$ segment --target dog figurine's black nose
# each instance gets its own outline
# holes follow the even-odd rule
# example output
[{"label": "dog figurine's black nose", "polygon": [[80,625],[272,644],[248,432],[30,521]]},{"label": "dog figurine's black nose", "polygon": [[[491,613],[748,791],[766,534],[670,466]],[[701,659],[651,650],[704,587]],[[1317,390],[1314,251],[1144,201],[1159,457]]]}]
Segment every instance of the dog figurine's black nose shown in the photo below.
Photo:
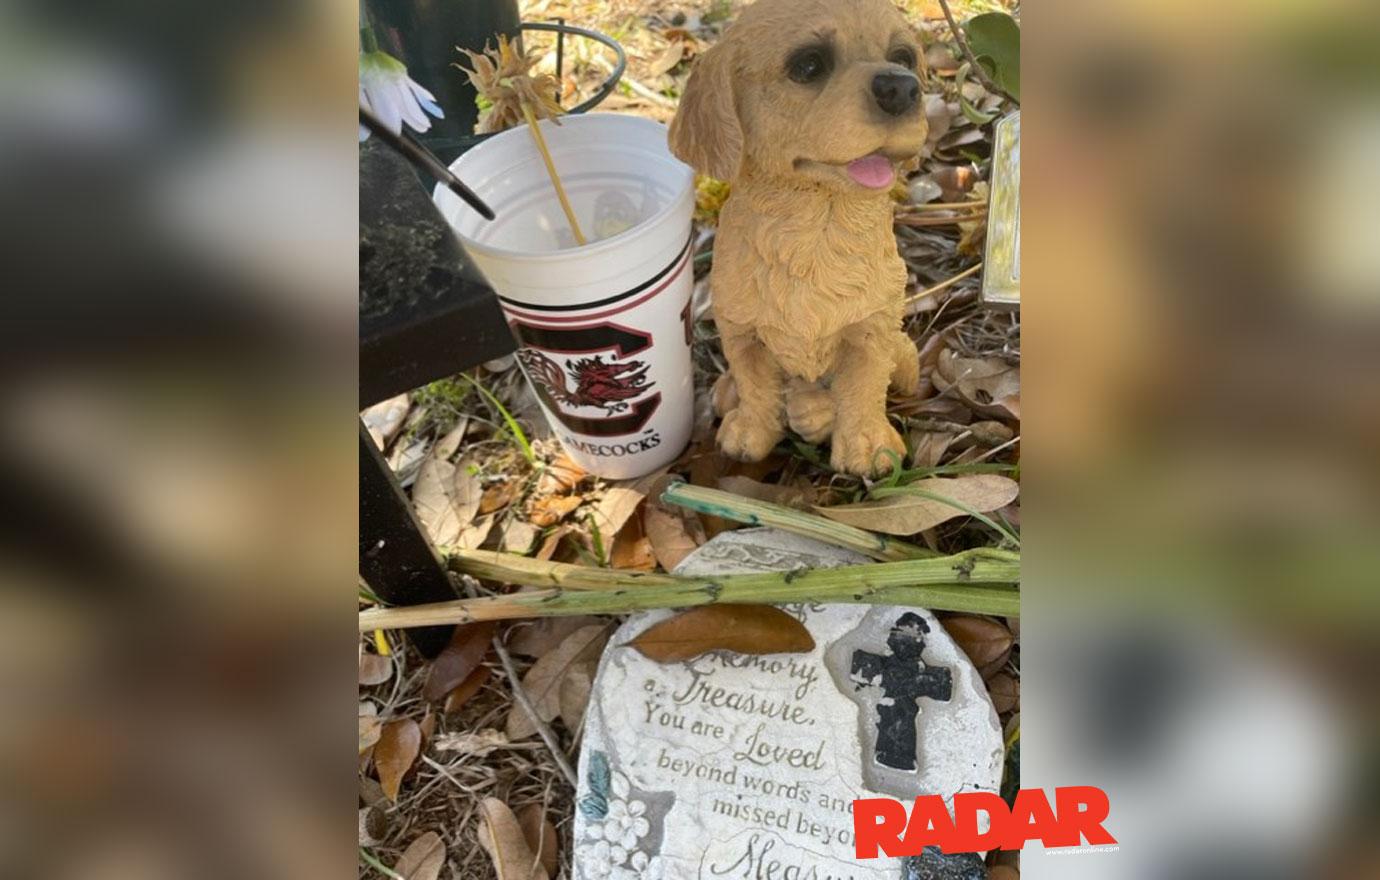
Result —
[{"label": "dog figurine's black nose", "polygon": [[878,106],[889,115],[899,116],[908,112],[918,105],[920,93],[919,79],[913,74],[908,72],[903,73],[888,71],[877,74],[872,81],[872,92]]}]

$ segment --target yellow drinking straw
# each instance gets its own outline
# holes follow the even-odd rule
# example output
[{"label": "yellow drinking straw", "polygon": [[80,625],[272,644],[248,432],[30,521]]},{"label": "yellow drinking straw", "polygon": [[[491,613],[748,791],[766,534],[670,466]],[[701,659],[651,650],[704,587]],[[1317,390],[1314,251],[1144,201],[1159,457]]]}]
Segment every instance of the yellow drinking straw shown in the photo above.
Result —
[{"label": "yellow drinking straw", "polygon": [[583,245],[588,242],[581,230],[538,123],[540,118],[549,118],[559,125],[557,117],[564,112],[551,96],[556,93],[557,82],[550,74],[533,72],[536,56],[520,54],[505,35],[498,35],[498,49],[487,49],[481,53],[460,49],[470,60],[472,68],[455,65],[465,72],[487,105],[476,126],[476,132],[483,134],[505,130],[525,121],[541,154],[548,174],[577,243]]}]

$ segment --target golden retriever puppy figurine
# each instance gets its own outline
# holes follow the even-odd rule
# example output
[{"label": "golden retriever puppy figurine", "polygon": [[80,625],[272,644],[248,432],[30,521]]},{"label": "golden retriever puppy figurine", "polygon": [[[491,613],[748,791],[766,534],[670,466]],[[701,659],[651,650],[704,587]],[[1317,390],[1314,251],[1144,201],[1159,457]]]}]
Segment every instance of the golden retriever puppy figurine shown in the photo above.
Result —
[{"label": "golden retriever puppy figurine", "polygon": [[668,135],[673,153],[701,172],[732,182],[732,193],[721,212],[711,279],[714,311],[736,392],[715,389],[723,420],[717,438],[725,455],[759,461],[783,438],[785,422],[812,443],[833,436],[831,462],[835,469],[868,477],[888,470],[894,461],[884,450],[904,455],[904,443],[885,417],[887,385],[911,395],[918,385],[918,354],[901,328],[906,274],[893,231],[890,193],[900,163],[916,158],[928,134],[916,71],[919,50],[911,28],[889,0],[757,0],[697,62]]}]

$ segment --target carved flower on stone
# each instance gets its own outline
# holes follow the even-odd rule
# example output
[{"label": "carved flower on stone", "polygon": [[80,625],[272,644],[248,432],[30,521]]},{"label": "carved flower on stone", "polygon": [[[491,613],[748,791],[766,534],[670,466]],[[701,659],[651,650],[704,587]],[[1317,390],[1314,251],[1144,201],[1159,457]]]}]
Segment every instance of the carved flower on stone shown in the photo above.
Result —
[{"label": "carved flower on stone", "polygon": [[615,869],[612,875],[612,880],[661,880],[663,874],[662,861],[659,856],[650,858],[643,852],[634,852],[631,857],[627,867]]},{"label": "carved flower on stone", "polygon": [[604,837],[608,842],[629,850],[635,848],[639,840],[649,833],[650,827],[649,820],[645,818],[646,806],[642,801],[636,800],[623,801],[619,800],[610,802],[607,816],[603,824]]},{"label": "carved flower on stone", "polygon": [[626,776],[616,772],[611,775],[611,792],[613,796],[609,801],[607,813],[602,824],[602,834],[605,840],[626,850],[636,849],[639,840],[650,832],[650,824],[645,816],[646,806],[644,802],[631,798],[631,786]]},{"label": "carved flower on stone", "polygon": [[578,847],[578,860],[584,875],[592,880],[625,880],[626,869],[622,867],[628,856],[626,849],[612,844],[607,840],[599,840]]}]

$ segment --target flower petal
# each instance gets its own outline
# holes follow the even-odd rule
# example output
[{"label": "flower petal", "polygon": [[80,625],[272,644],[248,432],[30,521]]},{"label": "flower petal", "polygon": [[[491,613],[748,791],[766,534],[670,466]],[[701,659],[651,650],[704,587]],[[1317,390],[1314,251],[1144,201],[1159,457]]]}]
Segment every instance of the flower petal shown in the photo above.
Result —
[{"label": "flower petal", "polygon": [[396,90],[388,88],[386,83],[378,83],[379,87],[368,86],[369,103],[375,115],[386,128],[395,133],[400,133],[402,122],[402,111],[397,105]]},{"label": "flower petal", "polygon": [[420,107],[435,118],[444,118],[444,113],[437,103],[434,96],[426,89],[409,77],[407,83]]},{"label": "flower petal", "polygon": [[418,132],[426,132],[430,127],[430,119],[423,113],[414,96],[406,84],[406,78],[400,78],[394,82],[393,86],[403,122]]}]

